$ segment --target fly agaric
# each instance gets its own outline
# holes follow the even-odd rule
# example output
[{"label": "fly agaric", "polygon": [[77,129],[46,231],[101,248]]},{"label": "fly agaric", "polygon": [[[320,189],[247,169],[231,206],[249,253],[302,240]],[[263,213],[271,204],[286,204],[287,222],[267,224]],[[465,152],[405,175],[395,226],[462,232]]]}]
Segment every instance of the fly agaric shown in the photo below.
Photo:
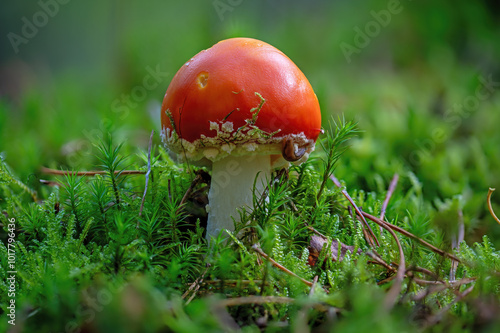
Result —
[{"label": "fly agaric", "polygon": [[206,238],[216,237],[222,229],[234,230],[233,218],[237,217],[237,209],[243,207],[252,208],[254,183],[257,195],[263,193],[273,169],[288,166],[289,162],[300,163],[307,159],[321,131],[321,116],[318,100],[308,80],[296,65],[283,53],[267,43],[252,38],[233,38],[221,41],[210,48],[197,54],[182,66],[172,80],[166,92],[161,109],[162,139],[167,148],[182,160],[212,166],[212,178],[207,207],[208,217]]}]

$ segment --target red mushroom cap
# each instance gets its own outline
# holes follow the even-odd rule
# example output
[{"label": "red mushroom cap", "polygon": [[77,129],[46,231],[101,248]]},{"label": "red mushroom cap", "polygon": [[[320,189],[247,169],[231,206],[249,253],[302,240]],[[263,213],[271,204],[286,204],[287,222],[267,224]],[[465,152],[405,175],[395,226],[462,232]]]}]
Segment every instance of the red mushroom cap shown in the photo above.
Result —
[{"label": "red mushroom cap", "polygon": [[[220,42],[208,49],[200,52],[182,66],[171,81],[163,100],[161,117],[163,138],[167,146],[176,153],[186,154],[189,159],[195,160],[205,157],[211,160],[217,159],[233,151],[260,151],[273,154],[280,153],[282,140],[293,136],[295,144],[311,150],[321,130],[321,116],[318,100],[308,80],[296,65],[283,53],[271,45],[255,39],[245,38],[232,38]],[[255,145],[265,145],[266,149],[260,149]]]}]

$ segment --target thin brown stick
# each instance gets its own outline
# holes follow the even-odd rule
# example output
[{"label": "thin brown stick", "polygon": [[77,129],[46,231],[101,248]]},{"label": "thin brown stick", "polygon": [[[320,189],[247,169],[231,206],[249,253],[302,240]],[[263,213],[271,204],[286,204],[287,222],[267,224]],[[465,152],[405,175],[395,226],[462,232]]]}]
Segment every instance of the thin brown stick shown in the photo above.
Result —
[{"label": "thin brown stick", "polygon": [[[294,303],[298,301],[293,298],[288,297],[276,296],[247,296],[245,297],[240,297],[218,300],[215,304],[216,307],[221,307],[236,306],[250,304],[257,304],[278,303],[285,304]],[[337,313],[342,313],[343,309],[330,306],[325,306],[324,302],[312,302],[305,304],[310,304],[311,307],[319,311],[326,312],[329,310],[333,310]]]},{"label": "thin brown stick", "polygon": [[168,198],[172,198],[171,180],[170,177],[167,181],[167,186]]},{"label": "thin brown stick", "polygon": [[[225,286],[230,285],[235,285],[240,284],[245,285],[252,284],[252,283],[257,285],[262,283],[262,280],[237,280],[233,279],[229,280],[225,280],[215,279],[216,280],[202,281],[199,284],[203,286],[206,285],[218,285],[222,283],[220,282],[223,282]],[[193,285],[189,283],[185,285]],[[268,285],[268,283],[265,284]]]},{"label": "thin brown stick", "polygon": [[[141,202],[139,214],[139,217],[141,217],[144,206],[145,199],[148,189],[149,178],[151,171],[151,153],[152,141],[154,133],[154,130],[152,130],[150,137],[148,149],[148,158],[147,171],[145,177],[145,187],[143,195]],[[139,218],[136,227],[139,228]]]},{"label": "thin brown stick", "polygon": [[192,192],[194,188],[202,179],[202,177],[198,174],[193,180],[190,185],[190,186],[186,191],[180,202],[179,207],[183,205],[187,200],[189,196]]},{"label": "thin brown stick", "polygon": [[414,275],[411,275],[413,279],[414,282],[418,284],[423,286],[426,285],[432,285],[436,286],[440,285],[444,285],[446,283],[442,280],[427,280],[415,277]]},{"label": "thin brown stick", "polygon": [[[382,205],[380,219],[384,220],[388,204],[397,185],[399,178],[399,174],[395,173],[392,179],[390,184],[385,198]],[[381,234],[383,230],[384,229],[380,226],[379,226],[380,230]]]},{"label": "thin brown stick", "polygon": [[[418,267],[409,267],[406,271],[405,277],[411,277],[413,282],[423,286],[427,286],[429,285],[436,286],[440,286],[440,289],[435,292],[441,291],[445,289],[452,288],[475,281],[477,278],[464,278],[460,280],[456,281],[452,281],[448,282],[444,280],[434,279],[436,280],[426,280],[419,278],[415,277],[411,272],[414,271],[424,273],[435,279],[435,274],[425,269]],[[397,276],[393,275],[376,283],[380,285],[387,283],[393,280]],[[370,263],[372,263],[381,265],[387,268],[391,271],[397,271],[394,267],[390,266],[386,266],[382,264],[383,263],[378,261],[374,261]],[[435,291],[424,290],[420,295],[423,293],[428,294]],[[422,299],[425,296],[421,296]]]},{"label": "thin brown stick", "polygon": [[[354,201],[350,196],[345,189],[340,190],[342,193],[351,204],[354,208],[355,210],[361,218],[371,237],[366,238],[372,247],[375,247],[374,240],[376,244],[376,245],[380,247],[380,244],[378,240],[372,230],[370,226],[367,222],[360,210],[357,206]],[[336,177],[332,174],[330,178],[334,183],[337,187],[342,188],[342,186]]]},{"label": "thin brown stick", "polygon": [[445,307],[443,308],[436,314],[427,320],[426,327],[430,327],[438,323],[446,313],[450,310],[452,306],[460,301],[464,298],[474,289],[474,285],[471,285],[471,286],[461,293],[459,293],[455,299]]},{"label": "thin brown stick", "polygon": [[365,254],[371,257],[374,260],[368,261],[369,262],[367,263],[380,265],[391,271],[392,271],[396,270],[384,261],[384,260],[370,252],[366,252]]},{"label": "thin brown stick", "polygon": [[[456,235],[452,235],[452,249],[456,250],[464,239],[464,224],[463,213],[461,209],[459,209],[458,214],[458,231]],[[450,281],[454,281],[456,278],[456,271],[458,267],[458,262],[453,260],[452,259],[449,276]]]},{"label": "thin brown stick", "polygon": [[456,288],[462,285],[467,284],[474,282],[477,278],[464,278],[457,281],[452,282],[440,281],[430,281],[420,280],[420,284],[430,284],[434,285],[426,289],[421,291],[411,298],[412,301],[420,301],[429,295],[433,293],[437,293],[450,288]]},{"label": "thin brown stick", "polygon": [[405,268],[405,259],[403,250],[399,240],[397,236],[391,228],[386,224],[380,225],[389,232],[396,242],[399,252],[400,258],[400,262],[397,271],[394,284],[391,287],[386,296],[384,300],[384,305],[385,309],[390,310],[396,303],[399,293],[400,295],[403,280],[405,276],[406,269]]},{"label": "thin brown stick", "polygon": [[491,200],[492,193],[495,191],[495,188],[489,188],[487,199],[487,202],[490,213],[495,220],[496,222],[500,224],[500,220],[496,215],[492,207]]},{"label": "thin brown stick", "polygon": [[187,296],[190,291],[197,285],[195,284],[201,284],[201,281],[199,280],[203,279],[203,278],[207,272],[209,268],[210,267],[206,267],[206,268],[202,275],[195,280],[181,297],[183,299]]},{"label": "thin brown stick", "polygon": [[[43,167],[41,167],[40,171],[45,174],[48,174],[64,176],[69,175],[83,176],[87,176],[104,175],[109,173],[106,171],[81,171],[75,172],[63,170],[59,170]],[[115,171],[115,174],[126,175],[138,175],[147,173],[145,171],[135,170],[124,170],[122,171]]]},{"label": "thin brown stick", "polygon": [[[297,313],[296,318],[294,321],[295,323],[293,332],[301,332],[299,333],[306,332],[310,332],[310,329],[308,325],[308,311],[312,304],[304,304],[301,308]],[[311,287],[308,297],[310,300],[313,297],[315,288],[316,285],[318,280],[318,276],[316,275],[313,280],[313,284]]]},{"label": "thin brown stick", "polygon": [[291,207],[294,212],[299,212],[298,208],[296,206],[292,200],[289,200],[289,203]]},{"label": "thin brown stick", "polygon": [[[410,266],[406,268],[406,273],[410,272],[418,272],[426,274],[431,276],[433,277],[437,276],[434,273],[429,270],[426,269],[418,266]],[[391,266],[393,271],[397,271],[396,270],[394,267],[394,266],[398,266],[398,264],[394,262],[391,262]]]},{"label": "thin brown stick", "polygon": [[395,279],[396,275],[393,275],[389,276],[390,277],[384,279],[377,282],[377,285],[383,285],[390,282]]},{"label": "thin brown stick", "polygon": [[461,208],[458,213],[459,223],[458,237],[457,242],[458,242],[457,247],[461,245],[459,244],[464,240],[465,230],[464,225],[464,221],[463,212]]},{"label": "thin brown stick", "polygon": [[454,255],[444,251],[436,247],[422,239],[403,229],[391,223],[386,222],[372,215],[365,212],[361,212],[365,217],[379,225],[386,225],[391,229],[408,237],[417,241],[423,245],[427,247],[434,252],[444,257],[447,257],[451,259],[456,261],[461,262],[459,258]]},{"label": "thin brown stick", "polygon": [[385,198],[382,205],[380,219],[384,220],[385,215],[388,204],[394,192],[397,185],[399,178],[399,176],[396,172],[393,177],[390,184]]},{"label": "thin brown stick", "polygon": [[[393,230],[417,241],[430,249],[434,252],[448,258],[461,262],[459,258],[454,255],[444,251],[436,247],[422,239],[403,229],[391,223],[382,220],[368,213],[360,211],[359,209],[356,209],[357,214],[367,218],[381,226],[382,225],[387,225]],[[340,187],[341,185],[337,179],[332,175],[331,179],[335,184],[336,186]],[[344,196],[349,199],[350,198],[347,192],[343,191]],[[357,208],[356,206],[353,207]]]},{"label": "thin brown stick", "polygon": [[[420,267],[416,266],[412,266],[407,268],[405,273],[405,277],[412,277],[413,281],[418,284],[423,285],[427,285],[431,284],[436,285],[444,285],[448,283],[443,280],[439,280],[435,273],[427,269]],[[367,255],[371,257],[374,261],[369,261],[368,263],[381,265],[390,271],[395,272],[398,270],[384,261],[384,260],[370,252],[366,252]],[[413,275],[413,272],[417,272],[425,274],[435,279],[436,280],[425,280],[418,278]],[[395,274],[379,282],[376,284],[381,285],[387,283],[391,281],[395,278]],[[450,285],[456,282],[452,281]]]},{"label": "thin brown stick", "polygon": [[325,239],[327,239],[327,237],[321,233],[311,226],[308,225],[307,222],[304,222],[307,227],[307,229],[308,229],[319,236]]},{"label": "thin brown stick", "polygon": [[246,297],[241,297],[219,300],[216,305],[221,307],[234,306],[249,304],[254,304],[277,303],[294,303],[295,299],[287,297],[273,296],[248,296]]},{"label": "thin brown stick", "polygon": [[252,245],[252,249],[258,253],[266,259],[274,266],[278,268],[288,274],[297,278],[302,282],[307,285],[311,287],[313,286],[313,283],[309,281],[304,279],[286,268],[271,258],[264,252],[262,250],[257,244]]},{"label": "thin brown stick", "polygon": [[309,297],[313,297],[312,296],[314,293],[315,288],[319,277],[317,276],[319,275],[316,275],[313,280],[313,285],[312,285],[309,293]]},{"label": "thin brown stick", "polygon": [[203,182],[208,182],[209,177],[210,177],[205,171],[201,170],[197,171],[197,172],[196,176],[191,183],[189,188],[186,191],[180,202],[178,207],[178,211],[181,209],[186,202],[196,186],[200,183]]},{"label": "thin brown stick", "polygon": [[[430,286],[428,285],[435,286],[439,286],[444,284],[446,282],[439,280],[426,280],[419,278],[418,278],[411,274],[408,274],[404,276],[407,277],[411,277],[413,282],[414,282],[419,285],[424,286]],[[396,278],[396,274],[391,276],[378,282],[377,281],[377,285],[382,285],[388,283]]]},{"label": "thin brown stick", "polygon": [[[372,238],[368,232],[367,232],[366,228],[362,227],[362,231],[365,238],[366,239],[368,240],[369,239],[371,240]],[[364,222],[361,220],[363,219],[358,216],[360,215],[356,215],[356,219],[361,222]],[[374,248],[374,244],[372,240],[371,244],[372,248]]]},{"label": "thin brown stick", "polygon": [[431,277],[436,280],[441,281],[437,275],[433,272],[427,269],[420,267],[416,266],[412,266],[408,268],[407,269],[407,273],[410,272],[415,272],[422,273]]},{"label": "thin brown stick", "polygon": [[210,266],[208,263],[205,270],[200,277],[195,280],[195,281],[190,287],[182,296],[183,299],[187,296],[190,291],[194,289],[192,288],[195,287],[193,292],[191,296],[187,301],[185,304],[186,305],[190,303],[194,298],[202,283],[204,278],[210,267]]}]

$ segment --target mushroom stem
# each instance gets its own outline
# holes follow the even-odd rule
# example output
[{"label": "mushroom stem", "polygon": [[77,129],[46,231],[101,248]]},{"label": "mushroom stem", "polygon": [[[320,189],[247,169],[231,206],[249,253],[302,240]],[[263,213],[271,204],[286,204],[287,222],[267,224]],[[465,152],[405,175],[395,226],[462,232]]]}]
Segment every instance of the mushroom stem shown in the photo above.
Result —
[{"label": "mushroom stem", "polygon": [[262,194],[271,175],[271,160],[269,155],[250,155],[248,156],[229,156],[213,163],[212,168],[212,177],[211,184],[208,196],[208,203],[207,208],[208,216],[206,237],[208,241],[213,237],[217,237],[222,229],[227,229],[234,232],[234,224],[233,219],[239,222],[239,215],[237,209],[243,207],[253,209],[253,188],[255,180],[255,190],[256,195]]}]

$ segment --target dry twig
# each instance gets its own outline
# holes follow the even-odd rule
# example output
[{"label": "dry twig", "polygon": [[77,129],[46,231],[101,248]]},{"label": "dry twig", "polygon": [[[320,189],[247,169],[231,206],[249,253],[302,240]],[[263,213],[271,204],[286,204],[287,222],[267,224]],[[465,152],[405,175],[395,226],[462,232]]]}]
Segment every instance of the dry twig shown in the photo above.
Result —
[{"label": "dry twig", "polygon": [[440,281],[430,281],[420,280],[421,284],[432,284],[429,288],[422,290],[410,299],[413,301],[420,301],[429,295],[433,293],[437,293],[450,288],[456,288],[462,285],[471,283],[475,281],[475,278],[464,278],[457,281],[452,282]]},{"label": "dry twig", "polygon": [[430,327],[438,323],[446,313],[450,310],[453,305],[460,301],[465,297],[473,290],[474,286],[475,285],[471,285],[471,286],[461,293],[459,293],[455,299],[445,307],[443,308],[437,313],[433,316],[427,320],[427,327]]},{"label": "dry twig", "polygon": [[[388,204],[397,185],[399,178],[399,176],[396,172],[393,177],[390,184],[385,198],[382,205],[380,219],[384,220]],[[379,226],[380,230],[381,234],[383,230],[384,229],[380,226]]]},{"label": "dry twig", "polygon": [[[381,246],[378,240],[372,230],[370,226],[367,222],[360,210],[357,206],[354,201],[350,196],[345,189],[340,190],[342,193],[351,204],[354,208],[355,210],[362,220],[363,224],[368,231],[371,237],[367,237],[368,242],[369,242],[372,247],[375,247],[375,242],[377,246]],[[336,177],[332,174],[330,178],[338,188],[342,188],[342,186]]]},{"label": "dry twig", "polygon": [[[380,226],[387,225],[391,229],[397,232],[417,241],[423,245],[427,247],[434,252],[442,256],[447,257],[458,262],[461,262],[459,258],[454,255],[444,251],[436,247],[431,244],[407,231],[406,230],[391,223],[385,221],[361,210],[356,207],[349,195],[344,189],[342,192],[346,198],[350,201],[359,216],[363,216],[363,221],[367,221],[364,218],[367,218]],[[341,187],[340,183],[332,174],[331,178],[337,187]],[[371,227],[369,230],[371,231]]]},{"label": "dry twig", "polygon": [[179,209],[185,203],[196,186],[201,182],[209,183],[210,179],[210,175],[204,171],[203,170],[199,170],[196,172],[196,176],[191,183],[190,186],[185,193],[179,204]]},{"label": "dry twig", "polygon": [[[452,234],[452,249],[456,250],[464,239],[464,224],[463,213],[461,209],[458,212],[458,231],[456,237]],[[458,266],[458,262],[453,260],[452,261],[449,276],[450,281],[454,281],[456,278],[456,271]]]},{"label": "dry twig", "polygon": [[307,229],[308,229],[319,236],[324,238],[326,239],[327,237],[312,227],[307,224],[307,222],[304,222],[307,227]]},{"label": "dry twig", "polygon": [[403,280],[405,276],[405,259],[402,247],[399,240],[393,230],[386,224],[381,224],[380,226],[387,230],[395,240],[397,244],[400,256],[400,261],[395,278],[395,281],[388,292],[384,301],[384,306],[388,311],[395,305],[397,298],[400,293]]},{"label": "dry twig", "polygon": [[[300,302],[302,301],[296,299],[288,297],[276,296],[248,296],[244,297],[238,297],[218,300],[214,306],[219,307],[236,306],[250,304],[258,304],[277,303],[286,304]],[[332,309],[337,313],[341,313],[343,310],[340,308],[329,306],[321,302],[311,301],[313,302],[306,302],[306,304],[310,304],[311,307],[319,311],[325,312]]]},{"label": "dry twig", "polygon": [[317,276],[319,275],[316,275],[313,280],[313,285],[312,285],[309,293],[309,297],[313,297],[312,296],[314,293],[315,288],[319,277]]},{"label": "dry twig", "polygon": [[[298,312],[295,321],[293,332],[303,333],[310,332],[310,328],[308,324],[308,318],[307,312],[311,305],[309,304],[304,304],[300,310]],[[313,280],[313,285],[312,285],[309,293],[308,298],[311,299],[314,293],[315,287],[318,280],[318,276],[316,275]]]},{"label": "dry twig", "polygon": [[[40,171],[45,174],[48,174],[64,176],[68,175],[85,176],[105,175],[109,173],[106,171],[81,171],[75,172],[63,170],[59,170],[43,167],[41,167]],[[138,175],[147,173],[145,171],[137,170],[124,170],[122,171],[115,171],[115,174],[126,175]]]},{"label": "dry twig", "polygon": [[[154,130],[152,130],[150,137],[148,149],[148,158],[147,171],[145,177],[145,187],[140,207],[139,216],[140,217],[141,217],[144,206],[145,199],[147,192],[148,188],[149,178],[151,171],[151,153],[152,141],[154,133]],[[136,227],[139,228],[139,218]]]},{"label": "dry twig", "polygon": [[368,263],[371,263],[380,265],[386,268],[391,271],[396,271],[396,269],[387,263],[377,254],[370,251],[366,252],[365,253],[365,254],[373,259],[373,261],[368,261]]},{"label": "dry twig", "polygon": [[235,306],[249,304],[255,304],[278,303],[294,303],[295,299],[287,297],[275,296],[249,296],[243,297],[232,298],[220,300],[217,302],[217,306],[224,307],[231,306]]},{"label": "dry twig", "polygon": [[288,274],[297,278],[302,282],[307,285],[311,287],[313,286],[313,283],[309,281],[304,279],[286,268],[271,258],[264,252],[262,250],[257,244],[252,245],[252,249],[258,253],[266,259],[274,266],[278,268]]},{"label": "dry twig", "polygon": [[[222,283],[223,282],[225,286],[232,285],[230,286],[235,286],[239,284],[245,285],[252,284],[257,284],[255,285],[262,283],[262,280],[238,280],[232,279],[224,280],[216,279],[214,280],[205,281],[201,281],[198,283],[202,286],[209,285],[217,285]],[[189,283],[185,285],[193,285]],[[265,284],[268,285],[268,283]]]},{"label": "dry twig", "polygon": [[394,192],[397,185],[399,178],[399,176],[396,172],[393,177],[390,184],[385,198],[382,205],[380,219],[384,220],[386,210],[391,197]]},{"label": "dry twig", "polygon": [[379,225],[386,225],[391,229],[408,237],[417,241],[431,250],[436,253],[449,258],[456,261],[461,262],[459,258],[454,255],[444,251],[436,247],[422,239],[416,236],[402,228],[399,227],[391,223],[386,222],[372,215],[365,212],[361,212],[364,216]]},{"label": "dry twig", "polygon": [[186,298],[190,291],[191,291],[194,289],[193,293],[189,299],[187,300],[186,305],[190,303],[195,296],[200,287],[203,280],[210,267],[210,266],[208,263],[204,272],[203,272],[201,276],[194,281],[188,289],[182,296],[182,299]]},{"label": "dry twig", "polygon": [[490,213],[495,220],[496,222],[500,224],[500,219],[498,218],[493,210],[491,202],[491,198],[492,194],[495,190],[495,188],[489,188],[487,199],[487,202]]}]

